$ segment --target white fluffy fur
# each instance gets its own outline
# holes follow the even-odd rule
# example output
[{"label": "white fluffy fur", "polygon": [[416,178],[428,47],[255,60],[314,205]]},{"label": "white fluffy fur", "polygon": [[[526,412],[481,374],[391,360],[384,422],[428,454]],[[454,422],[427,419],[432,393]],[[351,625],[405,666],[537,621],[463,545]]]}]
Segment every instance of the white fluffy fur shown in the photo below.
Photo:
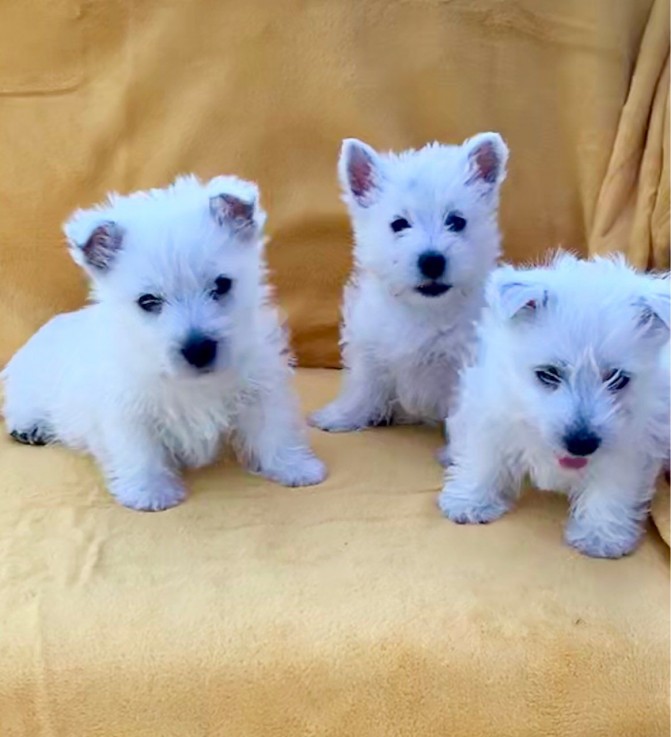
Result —
[{"label": "white fluffy fur", "polygon": [[[656,478],[669,456],[669,278],[640,274],[629,268],[622,258],[582,260],[560,253],[547,268],[516,269],[508,266],[495,271],[488,286],[488,304],[479,328],[478,359],[463,372],[456,413],[447,422],[452,463],[438,502],[444,514],[458,523],[481,523],[495,520],[511,508],[526,473],[540,489],[566,492],[570,501],[570,515],[565,534],[568,543],[589,556],[617,557],[630,553],[639,542]],[[584,469],[569,469],[559,464],[559,458],[575,460],[566,449],[566,435],[577,427],[584,427],[601,439],[601,446],[587,458]],[[542,366],[560,366],[563,380],[554,388],[543,384],[534,373]],[[623,370],[631,381],[618,391],[609,386],[609,371]]]},{"label": "white fluffy fur", "polygon": [[[458,372],[474,338],[474,326],[484,302],[484,281],[500,255],[500,237],[498,225],[499,188],[505,177],[508,152],[505,143],[497,133],[481,133],[459,145],[432,144],[399,154],[379,154],[364,143],[352,139],[344,141],[339,164],[340,179],[353,224],[355,271],[345,291],[341,337],[345,370],[343,386],[337,399],[310,418],[311,423],[327,431],[350,431],[381,423],[442,421],[448,413]],[[417,259],[427,251],[444,255],[448,268],[438,282],[452,287],[445,294],[425,297],[416,290],[429,282],[420,271]],[[448,214],[456,213],[468,221],[462,232],[453,232],[445,225]],[[397,233],[392,230],[391,223],[401,216],[410,226]]]},{"label": "white fluffy fur", "polygon": [[[5,416],[9,431],[24,442],[56,441],[93,454],[103,470],[109,489],[121,504],[135,509],[160,510],[179,504],[186,494],[177,470],[211,463],[224,439],[231,442],[241,461],[251,470],[288,486],[316,484],[325,478],[325,468],[309,449],[292,388],[286,338],[268,298],[263,255],[265,213],[260,207],[256,185],[231,177],[218,177],[206,183],[185,175],[166,188],[120,196],[114,193],[100,206],[76,212],[64,227],[73,258],[91,277],[93,304],[73,313],[59,315],[42,327],[12,359],[2,374],[6,384]],[[87,258],[85,245],[101,223],[111,224],[119,240],[117,251],[102,253],[111,263],[102,269]],[[187,363],[180,351],[193,333],[217,340],[216,362],[201,371]],[[141,294],[159,295],[163,301],[160,313],[145,313],[136,302]],[[230,292],[219,298],[214,297],[215,279],[222,275],[234,280]],[[222,195],[234,208],[216,207]]]}]

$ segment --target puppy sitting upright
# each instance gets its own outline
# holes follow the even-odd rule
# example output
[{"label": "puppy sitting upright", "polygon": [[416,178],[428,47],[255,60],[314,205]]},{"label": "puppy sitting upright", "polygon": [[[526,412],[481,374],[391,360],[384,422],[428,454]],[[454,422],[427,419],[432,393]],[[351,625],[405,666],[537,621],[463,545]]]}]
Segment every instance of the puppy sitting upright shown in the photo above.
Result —
[{"label": "puppy sitting upright", "polygon": [[474,325],[484,301],[484,281],[496,262],[501,248],[498,221],[499,190],[506,173],[508,150],[498,133],[482,133],[458,146],[431,144],[417,151],[382,155],[358,140],[344,141],[338,169],[355,234],[355,273],[345,291],[341,340],[343,346],[344,384],[337,399],[310,417],[311,423],[327,431],[351,431],[378,424],[442,421],[448,413],[458,373],[474,337]]},{"label": "puppy sitting upright", "polygon": [[243,463],[253,471],[288,486],[316,484],[325,478],[325,468],[307,446],[290,378],[286,340],[273,307],[269,304],[262,251],[265,214],[260,207],[256,185],[231,177],[217,177],[205,185],[192,176],[178,178],[170,187],[124,196],[113,195],[97,208],[77,211],[64,227],[72,256],[91,279],[94,304],[76,312],[57,316],[39,330],[12,359],[3,373],[6,384],[5,416],[9,432],[19,441],[34,444],[56,441],[92,453],[102,468],[110,490],[121,504],[139,510],[162,510],[180,503],[186,494],[178,473],[179,466],[196,467],[212,462],[223,438],[230,440]]},{"label": "puppy sitting upright", "polygon": [[448,422],[452,463],[439,503],[444,514],[457,523],[481,523],[493,521],[512,508],[522,480],[526,473],[539,488],[568,493],[571,513],[565,534],[568,544],[593,557],[618,557],[633,551],[641,537],[656,478],[669,457],[669,334],[670,308],[669,279],[634,272],[622,259],[579,260],[564,253],[547,268],[519,269],[504,267],[493,274],[488,289],[488,306],[480,323],[478,358],[462,375],[457,408]]}]

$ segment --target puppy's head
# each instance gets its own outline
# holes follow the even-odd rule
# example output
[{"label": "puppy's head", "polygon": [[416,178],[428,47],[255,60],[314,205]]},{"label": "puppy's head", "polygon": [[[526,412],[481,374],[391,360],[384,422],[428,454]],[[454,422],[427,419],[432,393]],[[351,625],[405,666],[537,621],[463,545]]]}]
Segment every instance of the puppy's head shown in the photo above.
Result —
[{"label": "puppy's head", "polygon": [[123,196],[111,195],[108,201],[94,208],[75,212],[64,228],[72,256],[92,280],[93,298],[104,307],[111,330],[118,330],[130,349],[137,352],[137,360],[165,375],[198,376],[226,368],[253,329],[255,315],[264,298],[263,233],[265,214],[260,207],[257,186],[233,177],[218,177],[205,184],[192,176],[178,178],[170,187]]},{"label": "puppy's head", "polygon": [[582,261],[566,254],[559,254],[548,268],[521,270],[506,266],[494,272],[488,286],[489,314],[482,327],[483,349],[490,353],[490,367],[500,375],[490,377],[492,381],[503,381],[506,393],[518,397],[525,421],[542,437],[562,467],[575,470],[585,467],[594,456],[645,442],[648,447],[668,422],[668,374],[662,369],[664,350],[668,351],[670,311],[669,279],[638,273],[628,267],[622,258]]},{"label": "puppy's head", "polygon": [[440,304],[453,289],[466,289],[481,282],[494,265],[499,254],[498,210],[500,185],[505,179],[508,149],[498,133],[481,133],[457,146],[430,144],[419,150],[412,150],[399,154],[380,154],[360,140],[344,140],[339,161],[339,174],[346,202],[351,214],[356,238],[355,257],[360,268],[377,276],[395,296],[417,304]]}]

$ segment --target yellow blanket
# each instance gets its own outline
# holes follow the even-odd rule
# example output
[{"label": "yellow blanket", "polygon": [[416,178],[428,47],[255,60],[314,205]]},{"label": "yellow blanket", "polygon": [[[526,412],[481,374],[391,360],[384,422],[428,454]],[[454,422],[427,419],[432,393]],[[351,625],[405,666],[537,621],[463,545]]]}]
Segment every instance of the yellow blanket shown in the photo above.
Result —
[{"label": "yellow blanket", "polygon": [[[586,560],[561,544],[564,501],[530,494],[516,513],[487,528],[461,528],[444,522],[434,507],[441,474],[431,456],[440,439],[429,430],[395,428],[346,437],[314,436],[331,469],[331,480],[314,490],[281,490],[226,464],[191,476],[192,498],[181,508],[154,516],[123,511],[107,496],[90,461],[59,448],[29,449],[0,440],[0,737],[402,736],[415,737],[643,737],[669,734],[669,550],[653,529],[636,555],[620,562]],[[335,164],[341,137],[357,136],[380,148],[402,148],[431,140],[458,141],[480,130],[500,130],[511,147],[510,174],[503,191],[502,220],[506,258],[534,258],[560,244],[583,253],[624,250],[638,266],[669,268],[668,109],[669,6],[666,0],[243,0],[0,0],[0,365],[50,315],[83,304],[85,285],[63,248],[59,225],[74,207],[94,203],[113,187],[124,191],[165,184],[179,172],[234,173],[259,181],[270,217],[272,278],[290,320],[298,358],[305,367],[336,367],[339,299],[351,260],[349,225],[337,191]],[[337,372],[303,372],[300,387],[310,408],[336,393]],[[664,483],[654,513],[668,541],[668,485]]]},{"label": "yellow blanket", "polygon": [[[333,469],[332,479],[315,489],[285,490],[224,463],[188,477],[193,495],[180,508],[159,514],[140,514],[119,507],[105,492],[91,462],[60,448],[35,449],[0,440],[4,492],[0,515],[0,623],[0,734],[4,737],[275,737],[393,737],[641,737],[665,735],[668,727],[668,548],[652,533],[634,556],[618,561],[589,560],[561,543],[566,501],[550,495],[528,494],[515,512],[489,527],[451,525],[436,512],[435,499],[442,475],[433,457],[440,433],[416,428],[390,428],[343,436],[314,432],[316,447]],[[301,374],[299,384],[308,408],[315,408],[336,392],[338,371],[313,371]]]}]

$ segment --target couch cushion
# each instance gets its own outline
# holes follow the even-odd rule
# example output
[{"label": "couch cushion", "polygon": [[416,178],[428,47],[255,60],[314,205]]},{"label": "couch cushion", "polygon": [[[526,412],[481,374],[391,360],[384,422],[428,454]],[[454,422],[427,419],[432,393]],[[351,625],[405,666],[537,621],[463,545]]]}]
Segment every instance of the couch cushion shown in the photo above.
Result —
[{"label": "couch cushion", "polygon": [[[589,560],[561,544],[566,501],[556,496],[528,493],[516,511],[490,526],[460,527],[440,518],[435,502],[442,475],[432,456],[441,434],[428,428],[389,428],[348,435],[313,434],[316,447],[331,466],[331,478],[318,488],[285,490],[246,473],[230,462],[190,475],[191,496],[182,507],[153,515],[121,509],[107,494],[91,461],[61,448],[29,448],[0,439],[1,494],[0,515],[0,733],[4,737],[70,735],[93,737],[308,736],[509,737],[626,737],[665,734],[668,727],[669,607],[669,550],[652,530],[634,556],[620,561]],[[314,408],[336,393],[339,371],[302,371],[298,379],[306,408]]]}]

